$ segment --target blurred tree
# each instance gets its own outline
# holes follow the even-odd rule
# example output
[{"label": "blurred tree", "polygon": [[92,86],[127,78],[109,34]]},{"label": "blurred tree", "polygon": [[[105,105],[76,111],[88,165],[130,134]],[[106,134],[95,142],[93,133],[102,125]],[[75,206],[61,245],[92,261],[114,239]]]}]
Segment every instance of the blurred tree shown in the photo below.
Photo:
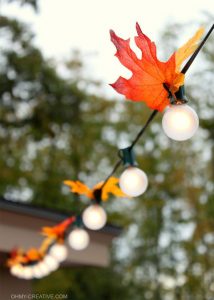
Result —
[{"label": "blurred tree", "polygon": [[[46,290],[50,291],[55,294],[63,293],[67,295],[69,300],[71,299],[80,300],[90,299],[97,300],[103,299],[104,300],[110,299],[114,300],[123,299],[129,299],[127,293],[127,289],[121,282],[121,276],[115,272],[110,268],[84,267],[74,267],[73,271],[69,271],[61,269],[57,272],[53,273],[50,277],[43,280],[38,284],[37,291],[42,294]],[[54,288],[52,282],[55,282]]]},{"label": "blurred tree", "polygon": [[14,2],[20,4],[21,6],[28,5],[32,7],[35,11],[38,11],[39,4],[39,0],[2,0],[9,3],[13,3]]},{"label": "blurred tree", "polygon": [[[2,33],[0,84],[0,96],[1,106],[0,119],[1,129],[0,138],[3,145],[1,149],[1,159],[2,179],[0,185],[0,192],[8,198],[15,200],[21,199],[46,206],[66,208],[70,208],[67,189],[62,190],[62,180],[71,178],[76,179],[81,174],[83,180],[102,167],[98,162],[108,164],[105,159],[114,147],[106,141],[105,136],[109,133],[110,117],[115,105],[113,101],[105,101],[99,97],[88,93],[77,87],[81,80],[74,75],[80,73],[78,69],[82,66],[78,62],[74,65],[74,59],[66,63],[67,68],[72,68],[73,77],[68,80],[63,79],[57,72],[53,63],[44,59],[41,53],[32,43],[32,36],[24,25],[3,16],[0,21],[0,29]],[[97,180],[95,175],[93,180]],[[104,170],[100,172],[105,174]]]},{"label": "blurred tree", "polygon": [[[162,135],[160,126],[153,124],[150,130],[147,134],[143,149],[143,158],[140,157],[141,149],[138,157],[140,164],[149,175],[150,188],[144,196],[140,198],[144,201],[136,201],[135,206],[132,212],[133,222],[129,229],[126,247],[130,249],[127,256],[124,256],[124,261],[120,259],[120,270],[135,287],[133,299],[213,299],[214,295],[213,275],[214,259],[214,225],[213,218],[214,198],[213,173],[214,169],[213,158],[213,148],[214,144],[213,133],[213,92],[210,88],[213,84],[213,77],[214,59],[212,47],[213,36],[207,44],[203,53],[199,58],[199,71],[187,81],[188,97],[191,101],[190,105],[196,108],[199,114],[201,126],[196,136],[188,142],[180,143],[171,141]],[[180,28],[180,34],[177,34],[178,27],[175,36],[167,31],[164,35],[165,44],[170,48],[175,48],[176,36],[181,36],[182,28]],[[137,113],[129,110],[128,114],[135,115],[135,125],[138,121]],[[117,254],[124,241],[118,243]],[[168,28],[175,28],[171,24]],[[128,115],[124,118],[129,119]]]}]

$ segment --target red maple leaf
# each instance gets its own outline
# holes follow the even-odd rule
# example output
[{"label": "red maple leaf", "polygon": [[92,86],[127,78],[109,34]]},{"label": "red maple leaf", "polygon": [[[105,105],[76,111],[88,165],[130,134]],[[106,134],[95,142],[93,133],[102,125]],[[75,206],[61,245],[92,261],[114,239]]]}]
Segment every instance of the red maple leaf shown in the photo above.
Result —
[{"label": "red maple leaf", "polygon": [[43,235],[50,237],[57,238],[62,238],[64,235],[65,231],[68,227],[71,224],[77,219],[73,216],[68,218],[67,219],[60,223],[55,226],[51,227],[43,227],[42,230]]},{"label": "red maple leaf", "polygon": [[179,86],[183,85],[184,75],[176,71],[176,64],[175,53],[172,54],[168,61],[162,62],[157,59],[155,43],[150,40],[142,31],[138,23],[137,22],[136,27],[138,36],[135,37],[135,42],[142,54],[140,60],[135,53],[130,47],[130,39],[125,40],[117,36],[112,30],[110,31],[111,39],[117,50],[115,55],[123,65],[131,71],[132,75],[130,79],[126,79],[120,76],[117,81],[110,85],[119,93],[125,95],[127,99],[134,101],[144,101],[151,109],[155,109],[161,111],[169,104],[168,92],[164,89],[163,83],[173,92],[178,91]]}]

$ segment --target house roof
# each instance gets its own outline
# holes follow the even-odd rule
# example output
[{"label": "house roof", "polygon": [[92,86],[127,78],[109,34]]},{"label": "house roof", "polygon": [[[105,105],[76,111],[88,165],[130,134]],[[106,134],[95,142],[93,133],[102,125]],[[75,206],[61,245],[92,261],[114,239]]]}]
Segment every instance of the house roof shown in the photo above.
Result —
[{"label": "house roof", "polygon": [[[41,234],[41,228],[44,226],[55,226],[57,223],[62,221],[72,214],[65,213],[50,209],[20,202],[9,201],[0,196],[0,234],[2,238],[0,240],[0,256],[11,251],[15,247],[26,249],[30,249],[32,247],[39,247],[44,238]],[[121,233],[121,228],[110,224],[108,224],[100,231],[87,230],[90,237],[90,242],[87,248],[81,251],[76,251],[70,247],[67,240],[65,242],[69,248],[67,260],[63,263],[64,266],[79,265],[108,266],[110,259],[110,255],[109,248],[113,239]]]},{"label": "house roof", "polygon": [[[19,214],[24,214],[30,216],[36,217],[55,222],[60,222],[64,220],[66,218],[72,215],[72,212],[70,213],[48,208],[24,203],[20,201],[12,201],[8,200],[3,197],[0,197],[0,209],[12,212]],[[108,223],[104,228],[99,231],[101,232],[113,235],[113,236],[117,236],[121,233],[122,229],[121,227],[113,225]]]}]

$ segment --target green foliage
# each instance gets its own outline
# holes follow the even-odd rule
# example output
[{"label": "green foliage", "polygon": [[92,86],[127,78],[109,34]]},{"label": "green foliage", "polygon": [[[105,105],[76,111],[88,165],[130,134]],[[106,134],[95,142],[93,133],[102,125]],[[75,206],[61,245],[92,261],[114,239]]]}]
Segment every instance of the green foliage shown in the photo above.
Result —
[{"label": "green foliage", "polygon": [[[19,24],[17,21],[1,18],[0,31],[7,33],[8,45],[1,50],[2,60],[0,74],[0,95],[1,103],[0,122],[2,129],[0,136],[1,142],[5,145],[1,150],[1,162],[4,175],[0,185],[1,194],[5,194],[10,198],[16,199],[23,198],[23,192],[26,196],[26,200],[36,203],[58,208],[70,208],[71,204],[68,199],[68,190],[62,190],[62,183],[64,179],[76,179],[81,171],[83,179],[90,175],[96,170],[97,162],[110,153],[112,148],[104,139],[105,132],[110,125],[109,118],[115,104],[81,90],[78,86],[76,77],[66,80],[59,75],[54,64],[44,59],[40,51],[33,45],[32,36],[23,24]],[[77,202],[75,198],[73,205],[74,210]],[[47,198],[47,190],[50,191]],[[79,64],[74,67],[79,68]]]},{"label": "green foliage", "polygon": [[98,300],[102,299],[105,300],[110,299],[114,300],[121,299],[128,299],[127,289],[122,282],[122,277],[110,268],[105,268],[105,269],[93,267],[74,267],[70,270],[62,269],[56,272],[49,276],[49,278],[39,281],[35,282],[35,287],[38,293],[43,293],[45,289],[47,294],[66,294],[68,298],[66,299],[79,300],[89,299]]}]

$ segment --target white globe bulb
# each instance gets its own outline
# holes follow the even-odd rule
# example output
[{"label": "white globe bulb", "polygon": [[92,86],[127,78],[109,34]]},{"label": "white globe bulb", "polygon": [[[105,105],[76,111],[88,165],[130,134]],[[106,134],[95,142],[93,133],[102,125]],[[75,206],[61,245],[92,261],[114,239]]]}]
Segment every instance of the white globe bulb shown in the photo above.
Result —
[{"label": "white globe bulb", "polygon": [[75,228],[77,229],[72,230],[68,237],[68,240],[69,244],[73,249],[78,250],[82,250],[86,248],[88,246],[90,238],[89,239],[89,235],[86,230],[79,228]]},{"label": "white globe bulb", "polygon": [[37,279],[44,277],[43,272],[39,265],[39,263],[35,265],[32,267],[33,273],[33,277],[35,278],[39,278]]},{"label": "white globe bulb", "polygon": [[33,271],[32,267],[28,266],[24,266],[26,267],[23,267],[23,269],[21,273],[21,278],[29,280],[33,278],[34,277],[33,275]]},{"label": "white globe bulb", "polygon": [[173,105],[166,109],[166,110],[163,116],[162,122],[162,126],[165,133],[168,137],[174,140],[179,141],[184,141],[191,138],[195,133],[197,130],[199,125],[199,121],[198,117],[196,113],[191,107],[186,104],[182,104],[180,105]]},{"label": "white globe bulb", "polygon": [[39,262],[37,266],[40,272],[40,274],[41,278],[46,276],[50,274],[51,271],[49,266],[43,261],[42,261],[40,262]]},{"label": "white globe bulb", "polygon": [[59,265],[59,263],[54,257],[50,255],[46,255],[44,258],[43,262],[47,265],[50,272],[52,271],[56,271],[54,270],[58,269]]},{"label": "white globe bulb", "polygon": [[23,266],[19,264],[15,265],[10,268],[10,273],[14,276],[19,277],[21,278],[23,270]]},{"label": "white globe bulb", "polygon": [[98,230],[105,226],[107,219],[107,218],[106,214],[104,210],[100,205],[96,204],[92,205],[91,205],[84,210],[82,218],[83,218],[83,221],[86,227],[92,230]]},{"label": "white globe bulb", "polygon": [[49,254],[55,258],[58,262],[60,262],[64,261],[67,257],[68,254],[67,247],[63,245],[59,244],[56,244],[52,246],[50,250]]},{"label": "white globe bulb", "polygon": [[142,194],[146,191],[148,184],[148,180],[146,174],[141,170],[135,167],[129,167],[120,175],[119,185],[121,189],[125,194],[129,196],[136,197]]}]

